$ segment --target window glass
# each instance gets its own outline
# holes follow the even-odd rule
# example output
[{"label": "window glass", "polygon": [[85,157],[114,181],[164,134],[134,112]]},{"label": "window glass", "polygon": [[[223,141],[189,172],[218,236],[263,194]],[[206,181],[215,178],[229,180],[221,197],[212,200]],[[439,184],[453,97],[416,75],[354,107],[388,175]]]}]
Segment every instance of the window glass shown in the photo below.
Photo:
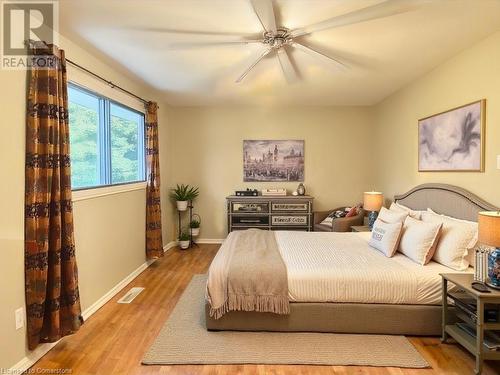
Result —
[{"label": "window glass", "polygon": [[70,148],[72,167],[72,189],[80,189],[143,181],[145,180],[144,137],[144,114],[112,101],[107,98],[86,90],[71,83],[68,88],[69,106]]},{"label": "window glass", "polygon": [[143,131],[144,127],[144,115],[111,102],[110,108],[111,118],[111,179],[112,183],[121,183],[129,181],[143,180],[144,173],[141,167],[144,157]]},{"label": "window glass", "polygon": [[70,144],[70,148],[72,167],[72,188],[92,187],[100,184],[99,152],[99,128],[100,102],[99,98],[84,91],[69,87],[68,93],[69,99]]}]

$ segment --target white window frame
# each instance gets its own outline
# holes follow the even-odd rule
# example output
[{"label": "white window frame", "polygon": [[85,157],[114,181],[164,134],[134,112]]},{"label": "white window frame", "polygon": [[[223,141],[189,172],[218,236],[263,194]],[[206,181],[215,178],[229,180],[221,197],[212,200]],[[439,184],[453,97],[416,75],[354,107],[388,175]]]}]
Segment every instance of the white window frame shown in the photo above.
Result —
[{"label": "white window frame", "polygon": [[[111,182],[111,170],[106,171],[102,164],[98,167],[101,174],[101,180],[103,179],[110,183],[95,186],[78,188],[72,189],[72,197],[73,201],[78,201],[117,194],[122,193],[139,190],[145,190],[146,186],[146,160],[145,137],[145,111],[144,104],[138,100],[133,99],[127,95],[116,90],[99,81],[84,74],[75,68],[68,68],[69,84],[90,94],[105,99],[101,101],[106,108],[101,108],[101,115],[110,116],[110,107],[111,103],[130,110],[140,113],[144,116],[144,125],[139,135],[139,146],[143,151],[144,162],[140,166],[140,172],[144,180],[133,181],[113,184]],[[99,130],[99,137],[106,136],[100,133],[104,130],[100,125]],[[101,158],[101,164],[106,162],[105,158]],[[102,155],[108,155],[105,151]],[[103,172],[108,175],[102,176]],[[107,137],[109,140],[109,133]]]},{"label": "white window frame", "polygon": [[142,181],[144,182],[129,183],[117,185],[105,186],[101,187],[97,187],[89,189],[73,190],[72,193],[72,201],[74,202],[113,195],[118,194],[140,190],[146,190],[146,181]]}]

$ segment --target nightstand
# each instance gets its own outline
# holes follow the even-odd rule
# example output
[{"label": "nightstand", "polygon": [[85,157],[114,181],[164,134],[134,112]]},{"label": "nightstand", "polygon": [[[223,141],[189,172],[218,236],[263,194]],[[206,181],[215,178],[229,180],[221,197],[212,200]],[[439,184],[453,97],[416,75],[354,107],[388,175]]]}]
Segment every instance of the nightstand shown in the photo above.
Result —
[{"label": "nightstand", "polygon": [[[442,341],[445,342],[450,336],[454,339],[476,357],[475,374],[481,374],[484,360],[500,360],[500,351],[490,350],[484,342],[485,331],[496,330],[500,330],[500,321],[485,321],[485,310],[497,310],[497,318],[499,315],[498,310],[500,303],[500,291],[490,289],[492,293],[481,293],[472,288],[473,274],[469,273],[449,273],[441,274],[442,278]],[[470,327],[475,328],[475,335],[470,334],[458,326],[466,322]],[[456,285],[460,290],[456,292],[448,292],[448,282]],[[451,313],[449,308],[448,299],[455,301],[455,312]],[[471,304],[476,307],[471,309],[467,309]],[[458,308],[463,305],[467,308]]]},{"label": "nightstand", "polygon": [[351,226],[351,231],[354,232],[371,232],[371,230],[368,225],[363,225],[361,226]]}]

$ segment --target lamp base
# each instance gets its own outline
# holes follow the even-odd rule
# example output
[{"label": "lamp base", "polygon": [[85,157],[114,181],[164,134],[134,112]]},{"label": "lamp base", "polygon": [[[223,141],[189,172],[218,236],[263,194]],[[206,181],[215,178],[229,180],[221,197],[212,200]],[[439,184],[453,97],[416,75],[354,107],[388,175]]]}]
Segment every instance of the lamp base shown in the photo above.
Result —
[{"label": "lamp base", "polygon": [[498,289],[500,289],[500,248],[497,248],[491,252],[488,256],[488,283],[487,281],[488,286]]},{"label": "lamp base", "polygon": [[491,288],[498,290],[500,290],[500,286],[497,286],[492,284],[488,282],[485,282],[486,285]]},{"label": "lamp base", "polygon": [[372,228],[373,230],[373,226],[378,216],[378,212],[376,211],[370,211],[368,215],[368,225],[371,231]]}]

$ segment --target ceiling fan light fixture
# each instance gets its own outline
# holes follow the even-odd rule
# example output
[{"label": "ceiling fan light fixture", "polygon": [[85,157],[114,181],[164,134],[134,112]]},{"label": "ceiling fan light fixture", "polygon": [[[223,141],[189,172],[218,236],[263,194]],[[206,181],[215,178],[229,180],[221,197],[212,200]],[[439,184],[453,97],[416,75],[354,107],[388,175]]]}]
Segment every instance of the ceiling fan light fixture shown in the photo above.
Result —
[{"label": "ceiling fan light fixture", "polygon": [[290,30],[284,27],[279,27],[275,33],[271,31],[263,31],[263,43],[268,45],[274,49],[278,49],[281,48],[285,45],[290,44],[294,41],[290,33]]}]

